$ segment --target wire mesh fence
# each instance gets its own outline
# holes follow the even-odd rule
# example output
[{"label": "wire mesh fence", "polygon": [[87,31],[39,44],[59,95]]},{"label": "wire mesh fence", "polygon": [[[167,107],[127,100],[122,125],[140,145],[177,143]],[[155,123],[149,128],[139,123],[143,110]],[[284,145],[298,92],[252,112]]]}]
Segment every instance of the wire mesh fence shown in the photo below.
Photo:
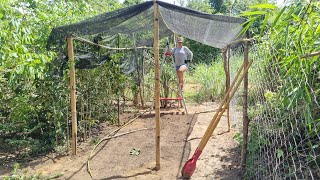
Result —
[{"label": "wire mesh fence", "polygon": [[[243,86],[243,82],[239,87],[239,88],[236,92],[233,98],[231,99],[229,108],[230,110],[230,119],[231,123],[234,127],[235,128],[239,130],[242,128],[242,112],[243,104],[242,106],[243,98],[242,100]],[[228,51],[229,61],[230,81],[233,82],[237,73],[237,72],[243,63],[244,61],[244,47],[243,45],[239,45],[239,46],[231,48],[229,52]]]},{"label": "wire mesh fence", "polygon": [[[249,72],[249,94],[248,99],[249,105],[248,110],[250,122],[250,130],[248,146],[247,150],[246,179],[320,179],[320,141],[319,130],[320,126],[319,111],[319,104],[314,86],[319,80],[319,75],[316,70],[310,71],[308,64],[298,58],[297,61],[301,62],[295,73],[286,72],[286,65],[282,62],[275,59],[265,59],[267,51],[260,45],[255,45],[251,47],[250,57],[254,59],[254,63]],[[234,104],[240,100],[235,98],[231,106],[234,107]],[[316,66],[316,61],[311,67]],[[302,94],[297,93],[302,89]]]},{"label": "wire mesh fence", "polygon": [[[245,179],[320,179],[320,141],[319,130],[320,126],[319,103],[316,86],[319,82],[319,72],[316,70],[319,64],[316,59],[311,63],[312,58],[302,60],[298,57],[299,66],[296,67],[296,72],[287,72],[286,67],[291,65],[275,59],[266,59],[266,53],[270,53],[260,44],[250,45],[249,59],[255,60],[249,71],[248,113],[250,121],[249,132],[249,140],[247,146],[246,169]],[[240,88],[230,102],[230,118],[234,126],[240,130],[242,129],[242,118],[243,88]],[[243,62],[243,46],[239,46],[230,50],[230,66],[231,82],[233,81],[236,71]]]}]

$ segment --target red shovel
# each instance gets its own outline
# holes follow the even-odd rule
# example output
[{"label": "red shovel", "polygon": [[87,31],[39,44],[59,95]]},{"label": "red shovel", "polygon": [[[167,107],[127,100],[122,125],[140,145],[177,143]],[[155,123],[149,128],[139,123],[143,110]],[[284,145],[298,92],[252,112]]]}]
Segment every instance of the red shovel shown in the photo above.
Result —
[{"label": "red shovel", "polygon": [[[242,65],[238,71],[234,80],[228,90],[217,112],[210,123],[205,133],[191,159],[188,160],[185,164],[181,172],[182,173],[182,177],[185,178],[189,179],[192,175],[194,172],[196,168],[196,162],[198,159],[207,143],[216,127],[220,120],[226,108],[227,108],[230,101],[234,95],[241,83],[244,77],[247,72],[253,61],[251,60],[247,67],[244,70],[244,72],[240,78],[239,81],[237,82],[239,75],[243,69],[244,65]],[[234,89],[233,88],[236,82],[237,83]]]}]

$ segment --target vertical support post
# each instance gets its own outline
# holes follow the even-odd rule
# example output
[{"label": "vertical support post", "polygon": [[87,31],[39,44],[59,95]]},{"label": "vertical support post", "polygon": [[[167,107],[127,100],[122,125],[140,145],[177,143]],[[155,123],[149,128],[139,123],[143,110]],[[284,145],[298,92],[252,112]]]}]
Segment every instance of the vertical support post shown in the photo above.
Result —
[{"label": "vertical support post", "polygon": [[72,126],[72,154],[75,155],[77,154],[77,125],[76,106],[76,87],[75,70],[74,53],[73,44],[73,40],[71,36],[68,36],[67,38],[67,42],[68,56],[70,64],[70,90],[71,104],[71,108]]},{"label": "vertical support post", "polygon": [[142,67],[141,65],[142,69],[142,77],[140,74],[140,83],[139,87],[140,95],[141,108],[143,109],[145,108],[144,101],[144,78],[143,63],[143,59],[141,63]]},{"label": "vertical support post", "polygon": [[[247,72],[244,77],[244,82],[243,107],[243,138],[242,149],[241,164],[243,172],[247,171],[246,170],[246,153],[248,138],[248,130],[249,122],[247,110],[248,106],[248,100],[247,102],[248,96],[248,72]],[[244,40],[244,67],[245,69],[248,65],[248,58],[249,60],[248,53],[249,53],[248,40]]]},{"label": "vertical support post", "polygon": [[144,90],[144,78],[145,74],[144,70],[145,72],[144,67],[144,56],[141,60],[141,72],[142,74],[140,78],[141,78],[140,81],[141,81],[140,84],[140,88],[139,86],[140,90],[140,94],[141,108],[143,109],[145,108],[144,97],[144,93],[145,95]]},{"label": "vertical support post", "polygon": [[89,112],[88,117],[88,131],[89,129],[88,138],[92,137],[91,136],[91,122],[90,124],[92,110],[91,97],[92,96],[88,95],[88,107],[87,105],[88,109],[87,107],[88,111],[88,114]]},{"label": "vertical support post", "polygon": [[158,9],[158,5],[156,0],[154,0],[154,7],[153,5],[154,11],[154,50],[155,70],[155,98],[154,96],[155,102],[155,111],[156,129],[156,170],[160,170],[160,75],[159,50],[159,28]]},{"label": "vertical support post", "polygon": [[89,108],[89,94],[87,93],[89,93],[87,90],[86,99],[86,103],[87,101],[86,108],[86,116],[85,114],[86,124],[85,122],[86,126],[86,130],[85,128],[86,132],[85,135],[86,139],[90,137],[89,132],[90,127],[89,129],[90,120],[89,111],[90,111]]},{"label": "vertical support post", "polygon": [[[117,101],[118,111],[118,127],[120,127],[120,93],[118,90],[118,97]],[[117,46],[119,49],[120,45],[120,35],[119,33],[117,39],[118,43],[117,41]],[[120,63],[120,59],[119,57],[119,62],[118,67],[119,65],[118,69],[120,75],[120,68],[121,64]],[[119,53],[119,50],[117,50],[117,53]]]},{"label": "vertical support post", "polygon": [[[226,77],[226,92],[227,92],[230,86],[230,73],[229,56],[230,56],[228,52],[229,52],[229,46],[225,47],[227,48],[222,49],[223,56],[224,62],[224,69]],[[226,108],[227,112],[227,117],[228,129],[228,133],[230,130],[230,112],[229,103]],[[227,98],[229,98],[228,96]]]},{"label": "vertical support post", "polygon": [[[176,72],[176,79],[177,91],[178,89],[177,93],[177,97],[180,97],[180,87],[179,82],[178,75]],[[177,46],[177,35],[174,31],[173,35],[174,47],[175,49]],[[178,102],[178,107],[182,107],[182,101],[180,100],[176,101]],[[175,60],[174,56],[170,56],[172,57],[173,65],[174,68],[175,66]]]},{"label": "vertical support post", "polygon": [[[227,77],[226,82],[228,90],[230,86],[230,48],[228,45],[227,52],[228,52],[227,55]],[[228,127],[228,132],[230,132],[230,103],[228,103],[227,110]]]},{"label": "vertical support post", "polygon": [[67,149],[67,153],[69,153],[70,149],[69,138],[70,140],[69,133],[70,133],[69,130],[69,108],[68,106],[69,96],[67,96],[66,101],[66,106],[67,104],[66,111],[67,109],[66,114],[66,129],[67,127],[66,132],[66,141]]}]

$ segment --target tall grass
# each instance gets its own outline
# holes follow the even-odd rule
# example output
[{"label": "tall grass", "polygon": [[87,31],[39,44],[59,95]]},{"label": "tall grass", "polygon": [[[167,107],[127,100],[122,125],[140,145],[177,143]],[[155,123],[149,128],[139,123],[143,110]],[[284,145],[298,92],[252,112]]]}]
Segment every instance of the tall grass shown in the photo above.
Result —
[{"label": "tall grass", "polygon": [[257,81],[249,85],[251,92],[253,98],[249,105],[249,117],[252,123],[256,124],[258,135],[251,134],[249,138],[248,146],[254,145],[258,148],[253,151],[249,151],[247,155],[247,174],[245,178],[250,179],[263,179],[267,178],[286,179],[320,179],[320,151],[319,140],[320,118],[319,91],[320,87],[319,74],[319,56],[304,58],[306,54],[319,52],[319,37],[320,33],[319,22],[320,5],[318,1],[306,1],[296,0],[279,10],[272,6],[258,5],[251,9],[251,11],[246,13],[249,17],[248,22],[253,22],[257,19],[264,19],[260,36],[256,37],[260,40],[258,45],[266,51],[261,54],[264,60],[260,61]]},{"label": "tall grass", "polygon": [[[213,101],[221,99],[225,95],[226,89],[226,85],[225,83],[226,79],[226,75],[224,69],[224,64],[222,56],[218,56],[209,64],[201,63],[196,65],[193,70],[187,78],[192,82],[200,86],[199,90],[191,96],[194,101],[199,103],[207,101]],[[240,48],[233,49],[230,58],[229,62],[230,66],[230,70],[231,82],[233,81],[233,78],[241,65],[242,65],[244,56],[243,55],[243,47],[238,47]],[[240,89],[237,91],[241,91],[241,87]]]},{"label": "tall grass", "polygon": [[194,71],[190,74],[190,78],[193,79],[192,81],[200,85],[199,91],[194,94],[192,98],[195,101],[199,103],[201,102],[208,101],[214,101],[220,98],[224,95],[225,91],[225,79],[226,79],[224,70],[223,66],[223,62],[221,58],[218,59],[218,60],[208,65],[206,64],[199,64],[195,67]]}]

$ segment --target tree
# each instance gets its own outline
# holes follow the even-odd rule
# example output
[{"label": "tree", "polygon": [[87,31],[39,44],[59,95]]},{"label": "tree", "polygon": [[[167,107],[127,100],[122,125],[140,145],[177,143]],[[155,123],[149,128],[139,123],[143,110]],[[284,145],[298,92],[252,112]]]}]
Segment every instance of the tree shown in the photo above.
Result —
[{"label": "tree", "polygon": [[227,10],[227,8],[224,3],[224,0],[209,0],[209,2],[211,6],[214,10],[214,13],[221,13],[223,14],[227,12],[226,8]]},{"label": "tree", "polygon": [[92,9],[94,14],[98,14],[105,13],[107,12],[116,10],[122,7],[121,3],[117,0],[109,0],[105,1],[97,0],[89,0],[86,2]]},{"label": "tree", "polygon": [[[89,4],[84,1],[73,1],[57,0],[53,1],[37,0],[0,0],[0,94],[0,117],[4,118],[0,126],[0,138],[1,148],[11,148],[17,152],[22,151],[25,153],[36,153],[50,150],[56,145],[62,144],[65,137],[66,115],[67,107],[66,102],[68,91],[68,77],[60,74],[61,57],[57,56],[56,52],[47,51],[46,46],[47,40],[51,30],[55,27],[73,23],[92,16],[106,10],[110,10],[121,7],[121,4],[117,1],[104,2],[102,9],[96,10]],[[64,70],[64,75],[69,70]]]},{"label": "tree", "polygon": [[213,8],[210,6],[209,1],[210,0],[189,0],[187,4],[187,7],[203,12],[205,12],[211,14],[214,12]]},{"label": "tree", "polygon": [[124,6],[130,6],[138,4],[144,2],[141,0],[125,0],[123,3]]},{"label": "tree", "polygon": [[243,1],[237,0],[210,0],[209,2],[214,11],[215,14],[220,13],[218,14],[234,15],[238,15],[242,12],[247,10],[250,5],[265,3],[269,2],[267,1],[269,0],[241,0]]}]

